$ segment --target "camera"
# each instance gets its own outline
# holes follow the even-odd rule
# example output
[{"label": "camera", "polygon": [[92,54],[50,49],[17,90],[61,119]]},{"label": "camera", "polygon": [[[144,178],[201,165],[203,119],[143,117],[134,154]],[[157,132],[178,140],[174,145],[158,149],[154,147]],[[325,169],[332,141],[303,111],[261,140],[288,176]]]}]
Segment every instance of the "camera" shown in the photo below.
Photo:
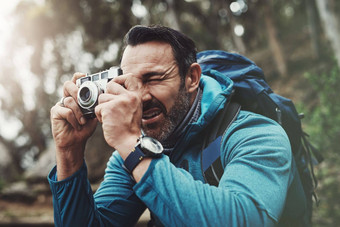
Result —
[{"label": "camera", "polygon": [[76,84],[79,89],[77,95],[77,101],[83,113],[85,118],[92,119],[90,118],[95,118],[95,114],[94,110],[98,102],[98,98],[100,94],[105,93],[106,89],[106,85],[109,81],[118,76],[122,74],[122,70],[118,67],[111,67],[110,69],[100,72],[85,76],[76,80]]}]

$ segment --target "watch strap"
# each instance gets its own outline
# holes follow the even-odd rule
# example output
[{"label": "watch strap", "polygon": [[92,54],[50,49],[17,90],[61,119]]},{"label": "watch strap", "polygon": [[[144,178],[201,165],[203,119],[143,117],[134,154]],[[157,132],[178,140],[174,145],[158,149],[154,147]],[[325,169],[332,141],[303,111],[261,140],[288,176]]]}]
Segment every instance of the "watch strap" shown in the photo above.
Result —
[{"label": "watch strap", "polygon": [[128,156],[125,160],[124,163],[125,168],[131,173],[140,162],[144,159],[145,155],[142,151],[139,146],[136,146],[135,148]]}]

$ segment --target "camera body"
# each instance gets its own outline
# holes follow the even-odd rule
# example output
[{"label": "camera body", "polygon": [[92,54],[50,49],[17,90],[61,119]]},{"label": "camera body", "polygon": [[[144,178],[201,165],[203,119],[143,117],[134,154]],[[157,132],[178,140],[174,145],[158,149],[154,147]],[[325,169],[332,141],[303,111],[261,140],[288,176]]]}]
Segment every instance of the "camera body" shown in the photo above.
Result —
[{"label": "camera body", "polygon": [[118,67],[111,67],[110,69],[100,72],[85,76],[76,80],[76,84],[79,89],[77,95],[77,101],[83,113],[85,118],[92,119],[90,118],[95,118],[95,114],[94,109],[98,103],[98,99],[99,95],[106,92],[106,85],[109,81],[118,76],[122,74],[122,70]]}]

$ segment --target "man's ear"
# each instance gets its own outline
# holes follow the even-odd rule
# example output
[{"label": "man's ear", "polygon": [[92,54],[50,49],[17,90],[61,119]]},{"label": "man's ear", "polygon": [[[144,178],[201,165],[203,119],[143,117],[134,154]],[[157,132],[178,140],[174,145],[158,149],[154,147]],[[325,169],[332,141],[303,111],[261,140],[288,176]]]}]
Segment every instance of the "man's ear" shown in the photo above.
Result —
[{"label": "man's ear", "polygon": [[187,74],[185,79],[185,83],[186,91],[190,93],[192,93],[196,91],[199,85],[201,74],[201,68],[199,64],[197,63],[192,63],[190,67]]}]

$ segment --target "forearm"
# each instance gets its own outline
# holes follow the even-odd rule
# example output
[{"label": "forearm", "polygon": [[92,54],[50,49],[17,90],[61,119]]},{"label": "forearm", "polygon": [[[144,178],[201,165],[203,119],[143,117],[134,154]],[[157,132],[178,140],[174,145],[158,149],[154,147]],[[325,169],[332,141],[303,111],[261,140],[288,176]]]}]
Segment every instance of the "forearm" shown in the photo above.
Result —
[{"label": "forearm", "polygon": [[65,179],[71,176],[75,173],[82,167],[84,160],[84,152],[85,146],[79,146],[79,148],[67,149],[69,148],[56,148],[56,152],[57,180],[60,181]]},{"label": "forearm", "polygon": [[[97,223],[94,212],[95,210],[95,204],[93,199],[92,192],[90,185],[87,180],[87,175],[86,168],[85,164],[81,168],[68,178],[61,181],[57,181],[56,176],[56,168],[52,169],[48,177],[52,193],[53,198],[54,216],[56,226],[93,226]],[[83,217],[87,217],[86,219]]]},{"label": "forearm", "polygon": [[51,172],[48,177],[52,192],[56,226],[133,226],[145,209],[145,205],[135,196],[132,188],[135,183],[127,172],[122,167],[122,160],[116,151],[109,161],[104,180],[99,188],[93,196],[87,177],[87,170],[85,162],[78,171],[68,178],[58,182],[56,178],[57,173],[55,167]]},{"label": "forearm", "polygon": [[134,188],[137,195],[155,215],[161,219],[162,223],[166,226],[245,226],[253,225],[256,226],[271,226],[274,222],[256,201],[255,195],[252,197],[245,193],[231,190],[227,187],[221,187],[217,188],[193,179],[191,175],[182,169],[174,167],[168,160],[166,156],[161,159],[154,161],[143,178]]}]

